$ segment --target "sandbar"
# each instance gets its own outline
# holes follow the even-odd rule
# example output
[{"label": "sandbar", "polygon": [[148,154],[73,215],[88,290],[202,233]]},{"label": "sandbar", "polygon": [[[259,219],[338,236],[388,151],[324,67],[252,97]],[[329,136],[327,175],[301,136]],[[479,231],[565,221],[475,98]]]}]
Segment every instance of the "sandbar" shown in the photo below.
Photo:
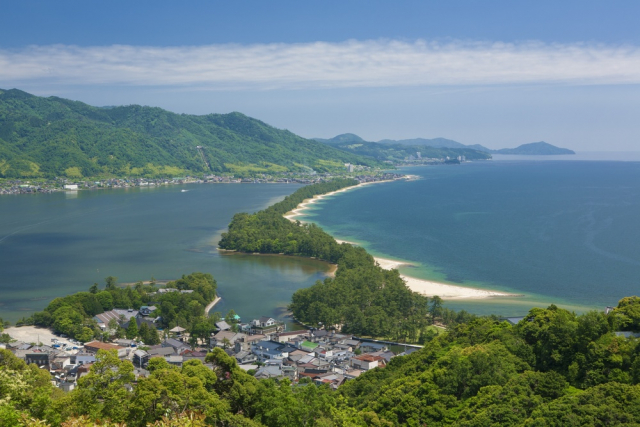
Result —
[{"label": "sandbar", "polygon": [[[402,274],[400,274],[409,289],[415,292],[428,297],[438,296],[443,299],[480,299],[494,297],[509,297],[524,296],[504,292],[461,286],[421,279],[416,278]],[[353,189],[362,186],[375,183],[390,182],[388,181],[374,181],[376,182],[364,183],[321,195],[315,196],[310,199],[306,199],[294,209],[284,215],[285,218],[291,221],[296,221],[296,217],[303,216],[305,210],[323,198]],[[410,266],[410,263],[377,257],[373,257],[381,268],[389,270],[393,269],[397,269],[402,266]],[[336,239],[339,244],[344,243],[355,244],[357,243]]]}]

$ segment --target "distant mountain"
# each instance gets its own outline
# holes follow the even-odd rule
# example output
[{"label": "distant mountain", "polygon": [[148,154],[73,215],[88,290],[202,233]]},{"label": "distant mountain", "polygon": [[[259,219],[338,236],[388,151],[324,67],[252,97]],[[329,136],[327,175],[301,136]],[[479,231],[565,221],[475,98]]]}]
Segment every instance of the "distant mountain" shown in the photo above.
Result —
[{"label": "distant mountain", "polygon": [[96,176],[177,176],[188,173],[227,172],[242,176],[265,172],[303,171],[312,168],[318,171],[343,170],[345,163],[379,166],[378,162],[370,158],[358,156],[296,135],[286,130],[280,130],[240,113],[197,115],[176,114],[159,108],[135,105],[100,108],[57,97],[38,97],[16,89],[0,90],[0,178],[16,178],[65,176],[73,178]]},{"label": "distant mountain", "polygon": [[542,141],[532,143],[524,144],[512,149],[507,149],[493,150],[493,154],[505,154],[528,155],[553,155],[576,154],[573,150],[557,147]]},{"label": "distant mountain", "polygon": [[[458,147],[448,147],[444,146],[436,147],[424,144],[408,145],[407,143],[393,142],[390,140],[384,140],[387,142],[369,142],[354,134],[346,133],[348,134],[342,134],[330,139],[325,139],[315,138],[315,140],[347,152],[370,157],[379,161],[398,163],[402,163],[409,159],[412,161],[420,161],[428,159],[436,159],[455,158],[462,156],[470,160],[491,159],[491,154],[468,148],[460,143]],[[449,141],[442,138],[438,138],[438,140]]]},{"label": "distant mountain", "polygon": [[350,133],[346,133],[344,134],[340,134],[330,139],[312,138],[316,141],[331,145],[335,144],[348,143],[354,143],[366,142],[362,138],[354,134]]},{"label": "distant mountain", "polygon": [[413,139],[395,140],[386,139],[378,141],[379,143],[390,144],[397,144],[417,146],[418,145],[424,145],[433,147],[438,148],[467,148],[467,146],[456,141],[444,138],[436,138],[430,139],[418,138]]},{"label": "distant mountain", "polygon": [[[522,145],[516,148],[510,149],[502,149],[496,150],[490,149],[479,144],[467,145],[445,138],[436,138],[430,139],[416,138],[414,139],[394,140],[386,139],[378,141],[379,144],[418,146],[425,146],[437,148],[448,148],[469,149],[491,154],[507,154],[530,155],[546,155],[569,154],[576,154],[571,150],[554,146],[545,142],[536,142]],[[342,143],[360,143],[367,142],[355,134],[347,133],[328,139],[324,139],[314,138],[318,141],[334,145]]]}]

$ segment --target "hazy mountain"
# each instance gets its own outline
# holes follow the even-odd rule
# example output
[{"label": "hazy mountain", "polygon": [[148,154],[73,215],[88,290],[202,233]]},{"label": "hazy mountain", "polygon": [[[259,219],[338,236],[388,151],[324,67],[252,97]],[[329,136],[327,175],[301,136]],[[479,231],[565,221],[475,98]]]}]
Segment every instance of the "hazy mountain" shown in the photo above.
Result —
[{"label": "hazy mountain", "polygon": [[557,147],[542,141],[532,143],[524,144],[512,149],[507,149],[493,150],[492,152],[496,154],[505,154],[528,155],[552,155],[575,154],[573,150]]},{"label": "hazy mountain", "polygon": [[[456,158],[459,156],[465,156],[468,160],[490,159],[490,154],[469,148],[461,144],[457,147],[449,147],[443,146],[437,147],[419,144],[415,145],[411,145],[404,143],[383,142],[369,142],[354,134],[346,133],[348,134],[342,134],[330,139],[324,139],[316,138],[317,141],[323,142],[341,150],[351,153],[370,157],[379,161],[384,161],[396,163],[400,163],[404,161],[408,158],[418,159],[418,157],[425,159],[431,159]],[[448,141],[441,138],[439,140]]]},{"label": "hazy mountain", "polygon": [[467,146],[463,144],[456,141],[444,138],[438,138],[428,139],[420,138],[411,139],[395,140],[386,139],[378,141],[379,143],[390,144],[397,144],[417,146],[418,145],[424,145],[439,148],[467,148]]},{"label": "hazy mountain", "polygon": [[[554,146],[545,142],[537,142],[521,145],[517,148],[509,149],[508,148],[496,150],[490,149],[479,144],[467,145],[445,138],[436,138],[430,139],[416,138],[414,139],[393,140],[387,139],[378,141],[379,144],[400,145],[413,146],[411,147],[425,146],[437,148],[449,148],[470,149],[492,154],[508,154],[531,155],[575,154],[572,150]],[[360,143],[367,142],[355,134],[347,133],[328,139],[323,139],[315,138],[315,140],[329,144],[335,145],[341,143]]]},{"label": "hazy mountain", "polygon": [[56,176],[81,177],[104,175],[119,176],[175,176],[191,172],[230,172],[240,176],[254,173],[305,170],[310,167],[318,171],[343,169],[344,162],[374,166],[379,164],[370,158],[360,157],[270,126],[240,113],[197,115],[176,114],[159,108],[135,105],[101,108],[57,97],[38,97],[16,89],[0,91],[0,177],[51,177]]}]

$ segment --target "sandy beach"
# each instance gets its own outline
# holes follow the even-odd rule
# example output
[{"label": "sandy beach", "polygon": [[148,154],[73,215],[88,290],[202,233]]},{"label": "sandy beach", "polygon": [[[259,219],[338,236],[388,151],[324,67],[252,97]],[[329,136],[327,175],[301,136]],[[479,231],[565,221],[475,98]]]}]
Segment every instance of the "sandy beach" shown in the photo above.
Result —
[{"label": "sandy beach", "polygon": [[368,185],[381,183],[394,182],[391,180],[387,180],[383,181],[378,181],[362,183],[354,186],[348,187],[328,193],[321,195],[317,195],[310,199],[306,199],[301,203],[294,209],[288,212],[283,216],[290,221],[295,221],[297,216],[303,216],[305,210],[315,203],[325,198],[333,195],[351,190]]},{"label": "sandy beach", "polygon": [[[420,294],[431,297],[436,295],[443,299],[477,299],[495,297],[514,297],[519,295],[501,292],[455,285],[420,279],[401,274],[401,276],[411,290]],[[304,211],[314,204],[326,197],[357,188],[365,185],[390,181],[378,181],[376,182],[360,184],[356,186],[349,187],[305,200],[294,209],[283,216],[291,221],[296,221],[297,217],[304,215]],[[379,266],[386,270],[397,269],[402,266],[410,266],[410,263],[382,258],[374,257]],[[336,239],[337,243],[344,243],[355,244],[357,243]]]}]

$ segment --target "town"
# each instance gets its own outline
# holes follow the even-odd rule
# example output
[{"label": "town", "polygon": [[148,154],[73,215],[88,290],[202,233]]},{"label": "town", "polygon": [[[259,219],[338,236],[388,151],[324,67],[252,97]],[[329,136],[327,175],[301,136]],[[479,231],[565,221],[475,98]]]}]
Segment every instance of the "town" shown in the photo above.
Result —
[{"label": "town", "polygon": [[[51,343],[14,341],[0,345],[28,364],[34,364],[50,372],[52,384],[66,392],[74,389],[79,378],[89,373],[99,351],[115,351],[120,359],[129,361],[134,365],[136,378],[149,376],[148,365],[151,358],[162,358],[171,365],[181,367],[185,362],[198,359],[210,369],[215,367],[204,362],[207,353],[218,347],[234,358],[240,367],[258,379],[279,379],[286,378],[295,383],[304,378],[308,378],[317,384],[326,384],[335,389],[346,381],[356,378],[364,372],[376,368],[383,368],[394,357],[402,356],[419,350],[421,346],[386,342],[364,339],[323,329],[309,329],[286,331],[286,324],[267,315],[243,324],[237,314],[231,323],[221,319],[216,324],[217,331],[211,334],[208,342],[190,343],[188,331],[181,327],[177,326],[168,331],[158,331],[164,337],[159,345],[146,345],[141,340],[119,338],[110,342],[94,341],[84,343],[62,336],[50,338]],[[153,327],[157,323],[156,306],[144,306],[137,310],[116,309],[96,315],[94,319],[102,330],[107,332],[117,324],[126,329],[133,321],[139,328],[143,323]]]},{"label": "town", "polygon": [[198,177],[192,176],[169,178],[113,178],[98,180],[75,180],[67,178],[59,178],[48,180],[0,179],[0,195],[17,194],[26,194],[64,192],[72,194],[80,190],[93,190],[127,188],[144,188],[161,186],[190,184],[239,183],[274,183],[311,184],[327,182],[338,177],[347,177],[355,179],[361,183],[404,178],[404,174],[380,172],[365,173],[364,168],[348,164],[344,166],[349,174],[311,173],[299,173],[293,172],[274,174],[258,174],[253,177],[236,177],[232,175],[205,175]]}]

